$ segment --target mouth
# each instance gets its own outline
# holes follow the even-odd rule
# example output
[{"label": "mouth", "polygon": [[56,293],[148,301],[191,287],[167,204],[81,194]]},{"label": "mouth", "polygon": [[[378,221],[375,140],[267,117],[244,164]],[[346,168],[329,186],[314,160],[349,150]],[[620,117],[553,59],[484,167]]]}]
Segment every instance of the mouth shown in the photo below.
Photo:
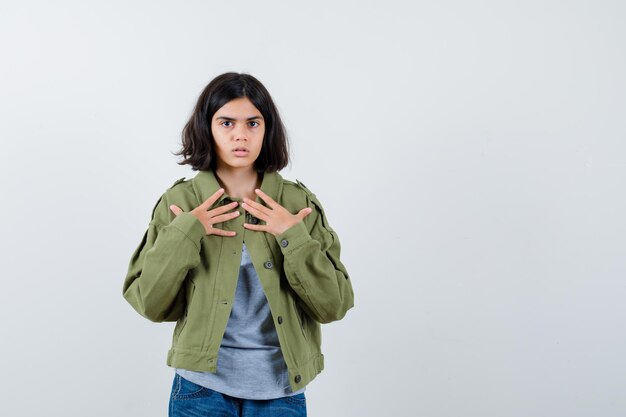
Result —
[{"label": "mouth", "polygon": [[235,156],[247,156],[249,152],[248,149],[247,149],[243,147],[240,147],[233,149],[233,154],[234,152]]}]

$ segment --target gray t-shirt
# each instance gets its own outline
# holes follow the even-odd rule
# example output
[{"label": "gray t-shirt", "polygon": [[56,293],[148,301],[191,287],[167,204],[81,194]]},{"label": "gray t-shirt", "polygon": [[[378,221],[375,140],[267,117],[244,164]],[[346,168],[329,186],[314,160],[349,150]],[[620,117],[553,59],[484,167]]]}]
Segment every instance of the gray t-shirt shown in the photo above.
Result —
[{"label": "gray t-shirt", "polygon": [[197,384],[230,396],[247,399],[270,399],[294,395],[305,391],[305,387],[293,393],[289,385],[287,367],[282,354],[268,302],[245,245],[243,243],[241,263],[235,297],[231,313],[218,354],[217,373],[193,371],[175,367],[175,372],[184,378]]}]

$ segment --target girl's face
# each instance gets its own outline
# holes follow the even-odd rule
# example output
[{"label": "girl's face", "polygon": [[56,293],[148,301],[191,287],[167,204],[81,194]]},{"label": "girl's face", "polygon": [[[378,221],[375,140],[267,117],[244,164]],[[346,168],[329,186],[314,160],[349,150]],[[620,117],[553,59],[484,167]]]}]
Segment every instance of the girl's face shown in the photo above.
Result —
[{"label": "girl's face", "polygon": [[217,111],[213,116],[211,124],[211,129],[214,140],[217,157],[217,168],[245,168],[254,169],[254,162],[261,152],[265,129],[264,119],[259,111],[246,96],[228,102]]}]

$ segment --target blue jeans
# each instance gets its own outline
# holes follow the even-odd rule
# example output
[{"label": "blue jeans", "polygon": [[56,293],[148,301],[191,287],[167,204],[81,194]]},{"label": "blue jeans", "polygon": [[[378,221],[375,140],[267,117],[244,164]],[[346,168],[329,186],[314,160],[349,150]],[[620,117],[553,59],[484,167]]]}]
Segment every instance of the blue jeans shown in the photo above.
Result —
[{"label": "blue jeans", "polygon": [[169,402],[169,417],[206,416],[235,417],[306,417],[306,401],[304,393],[286,397],[268,400],[249,400],[229,396],[196,384],[180,376],[179,374],[175,374]]}]

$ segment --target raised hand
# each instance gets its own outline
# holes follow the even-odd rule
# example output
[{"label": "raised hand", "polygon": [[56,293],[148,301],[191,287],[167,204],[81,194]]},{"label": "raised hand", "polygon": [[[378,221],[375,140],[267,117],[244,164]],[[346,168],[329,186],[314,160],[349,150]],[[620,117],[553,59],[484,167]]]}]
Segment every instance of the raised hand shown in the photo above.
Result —
[{"label": "raised hand", "polygon": [[[223,193],[225,189],[221,188],[212,195],[197,207],[190,212],[193,215],[203,224],[207,235],[216,235],[228,237],[236,236],[236,231],[227,231],[218,228],[214,228],[213,225],[219,223],[232,219],[240,215],[239,211],[227,213],[226,212],[237,207],[238,203],[235,201],[223,206],[211,210],[207,210]],[[177,206],[172,204],[168,207],[176,216],[184,211]]]},{"label": "raised hand", "polygon": [[247,198],[243,198],[242,207],[255,217],[265,221],[266,225],[258,225],[247,223],[243,224],[244,228],[257,231],[264,231],[276,236],[282,233],[292,226],[302,221],[306,216],[312,212],[312,208],[306,207],[295,214],[291,214],[288,210],[276,202],[269,196],[259,189],[255,189],[256,194],[270,207],[264,206],[257,202]]}]

